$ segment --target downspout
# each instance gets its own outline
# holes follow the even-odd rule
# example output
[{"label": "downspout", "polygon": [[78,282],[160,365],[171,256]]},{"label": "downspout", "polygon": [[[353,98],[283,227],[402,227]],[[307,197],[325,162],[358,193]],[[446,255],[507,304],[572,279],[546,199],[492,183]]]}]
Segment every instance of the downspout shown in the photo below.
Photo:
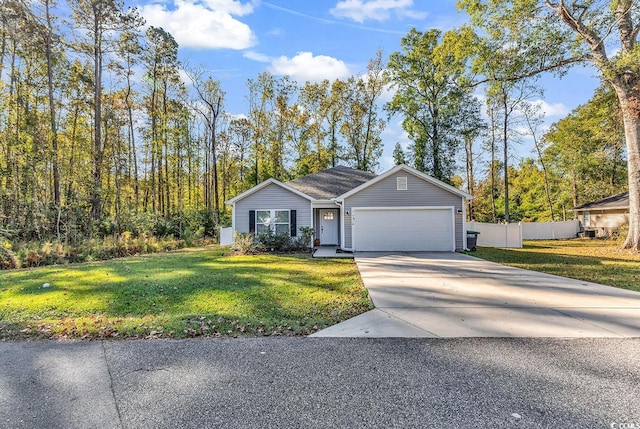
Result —
[{"label": "downspout", "polygon": [[343,243],[344,245],[344,219],[343,206],[343,202],[338,200],[334,200],[334,202],[340,209],[339,208],[340,215],[338,221],[338,225],[340,232],[340,242],[339,246],[341,250],[344,250]]}]

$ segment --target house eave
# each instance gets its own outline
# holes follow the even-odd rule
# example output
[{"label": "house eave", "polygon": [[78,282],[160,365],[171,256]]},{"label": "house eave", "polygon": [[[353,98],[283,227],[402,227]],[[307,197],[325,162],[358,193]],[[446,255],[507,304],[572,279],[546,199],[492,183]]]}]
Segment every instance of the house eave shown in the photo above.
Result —
[{"label": "house eave", "polygon": [[302,197],[312,202],[316,201],[314,198],[308,195],[273,178],[270,178],[253,187],[246,191],[227,201],[225,203],[229,205],[233,205],[237,202],[243,199],[264,188],[269,185],[274,184],[301,197]]},{"label": "house eave", "polygon": [[618,206],[616,207],[589,207],[573,208],[569,210],[576,212],[591,211],[602,211],[623,210],[629,210],[629,206]]}]

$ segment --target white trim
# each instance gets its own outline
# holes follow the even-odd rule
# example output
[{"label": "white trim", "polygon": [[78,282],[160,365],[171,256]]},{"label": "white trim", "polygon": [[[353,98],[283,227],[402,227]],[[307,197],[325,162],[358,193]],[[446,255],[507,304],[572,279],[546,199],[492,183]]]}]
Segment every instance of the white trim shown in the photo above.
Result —
[{"label": "white trim", "polygon": [[297,190],[273,178],[270,178],[244,192],[229,200],[225,203],[230,205],[234,204],[238,201],[245,198],[267,186],[271,184],[274,184],[299,196],[314,202],[314,200],[312,197]]},{"label": "white trim", "polygon": [[616,206],[618,207],[611,206],[613,207],[589,208],[570,209],[568,210],[578,212],[585,211],[599,211],[620,210],[629,210],[629,206]]},{"label": "white trim", "polygon": [[[337,246],[340,242],[340,218],[339,220],[340,212],[336,206],[332,208],[318,208],[318,215],[319,227],[321,228],[319,236],[321,245],[326,244],[333,245]],[[330,220],[335,223],[336,231],[335,237],[336,243],[327,243],[323,241],[322,236],[323,232],[322,228],[324,219],[323,218],[323,212],[328,213],[332,213],[336,218]]]},{"label": "white trim", "polygon": [[235,235],[236,229],[236,215],[235,217],[236,212],[236,208],[235,204],[232,204],[232,241],[233,239],[233,235]]},{"label": "white trim", "polygon": [[399,191],[407,191],[408,189],[408,180],[407,176],[400,176],[396,177],[396,190]]},{"label": "white trim", "polygon": [[445,183],[426,174],[403,164],[401,164],[380,175],[375,177],[361,185],[337,197],[336,200],[343,201],[347,198],[369,187],[370,186],[383,180],[399,171],[405,171],[432,184],[468,200],[473,199],[473,196],[463,191]]},{"label": "white trim", "polygon": [[[466,210],[467,212],[466,202],[463,197],[462,202],[462,229],[461,233],[462,237],[462,249],[468,251],[467,244],[467,236],[466,238],[467,224],[466,217],[467,215]],[[455,225],[454,223],[454,227],[455,229]]]},{"label": "white trim", "polygon": [[345,245],[345,228],[346,230],[345,224],[346,226],[345,219],[345,211],[344,206],[343,204],[339,204],[339,212],[340,218],[339,220],[340,224],[339,229],[340,227],[340,248],[343,250],[351,250],[351,248],[346,248]]},{"label": "white trim", "polygon": [[354,211],[383,211],[416,210],[450,210],[451,214],[452,230],[452,247],[451,252],[455,252],[456,248],[455,210],[456,210],[454,206],[404,206],[400,207],[351,207],[352,233],[352,245],[350,250],[357,251],[357,247],[355,241],[355,235],[353,232],[353,216],[355,215]]},{"label": "white trim", "polygon": [[[312,200],[310,203],[310,226],[313,230],[313,236],[309,245],[309,248],[312,249],[316,246],[314,245],[316,234],[315,224],[314,203]],[[298,228],[297,224],[295,228]]]},{"label": "white trim", "polygon": [[340,207],[340,205],[334,200],[318,201],[316,200],[311,203],[312,207],[316,209],[326,208],[327,209],[334,209]]}]

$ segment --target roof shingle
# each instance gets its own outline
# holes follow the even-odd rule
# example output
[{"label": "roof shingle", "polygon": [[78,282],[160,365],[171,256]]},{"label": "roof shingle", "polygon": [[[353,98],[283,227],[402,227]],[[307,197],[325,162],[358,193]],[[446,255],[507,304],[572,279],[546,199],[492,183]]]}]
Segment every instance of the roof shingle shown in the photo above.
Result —
[{"label": "roof shingle", "polygon": [[343,166],[337,166],[287,182],[287,185],[316,199],[321,200],[330,200],[351,190],[373,179],[376,175],[372,173],[354,169]]},{"label": "roof shingle", "polygon": [[629,208],[629,195],[627,191],[623,193],[619,194],[602,199],[575,207],[571,210],[579,210],[577,211],[596,209],[614,209]]}]

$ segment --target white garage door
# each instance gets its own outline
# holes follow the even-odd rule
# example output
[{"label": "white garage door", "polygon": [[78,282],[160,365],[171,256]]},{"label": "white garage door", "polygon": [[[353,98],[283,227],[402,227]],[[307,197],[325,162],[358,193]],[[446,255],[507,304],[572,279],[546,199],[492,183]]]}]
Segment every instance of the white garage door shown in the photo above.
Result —
[{"label": "white garage door", "polygon": [[358,251],[455,251],[454,239],[453,210],[449,208],[354,208],[352,219],[353,249]]}]

